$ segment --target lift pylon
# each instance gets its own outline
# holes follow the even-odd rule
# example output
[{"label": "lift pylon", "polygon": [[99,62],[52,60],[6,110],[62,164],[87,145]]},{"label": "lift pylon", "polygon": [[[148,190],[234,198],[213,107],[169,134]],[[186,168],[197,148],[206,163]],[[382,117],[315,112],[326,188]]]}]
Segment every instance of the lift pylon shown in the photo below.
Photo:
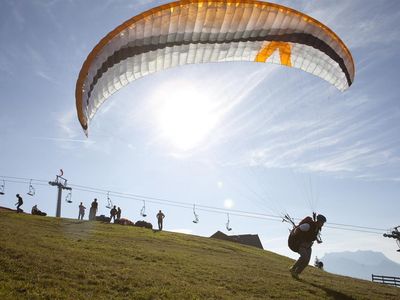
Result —
[{"label": "lift pylon", "polygon": [[[61,217],[61,206],[62,192],[63,190],[67,190],[71,191],[73,189],[72,188],[67,186],[67,179],[66,179],[60,175],[56,175],[56,177],[55,181],[49,181],[49,184],[58,188],[57,204],[56,213],[56,217]],[[61,174],[63,175],[63,171]]]}]

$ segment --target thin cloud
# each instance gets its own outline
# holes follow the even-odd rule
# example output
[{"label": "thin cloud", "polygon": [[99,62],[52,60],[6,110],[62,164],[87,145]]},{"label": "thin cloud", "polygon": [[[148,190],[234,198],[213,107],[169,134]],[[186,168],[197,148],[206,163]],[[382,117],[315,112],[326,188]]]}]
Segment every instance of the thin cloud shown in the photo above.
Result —
[{"label": "thin cloud", "polygon": [[[319,5],[317,9],[313,7],[309,7],[308,13],[320,20],[324,20],[328,24],[335,24],[335,28],[331,28],[337,32],[351,49],[368,47],[375,44],[380,51],[391,51],[386,47],[382,47],[383,44],[390,45],[400,41],[400,34],[398,30],[391,30],[397,27],[398,21],[400,17],[400,12],[398,3],[394,1],[385,5],[378,2],[369,2],[367,6],[364,1],[336,1],[334,2],[325,2],[323,6]],[[381,15],[387,15],[383,19]],[[381,32],[387,32],[383,36]],[[335,20],[342,20],[339,23]]]},{"label": "thin cloud", "polygon": [[61,135],[63,136],[67,136],[69,140],[70,139],[74,139],[77,135],[76,128],[76,126],[74,126],[74,122],[76,117],[76,113],[75,110],[70,110],[60,116],[57,116],[56,120],[58,124],[58,126],[61,130]]},{"label": "thin cloud", "polygon": [[7,4],[11,6],[12,6],[12,15],[14,23],[14,27],[16,24],[17,26],[20,30],[23,30],[24,29],[26,25],[26,21],[25,17],[21,14],[21,9],[17,6],[19,6],[18,2],[12,1],[7,1]]},{"label": "thin cloud", "polygon": [[0,71],[1,71],[7,74],[7,76],[13,76],[14,74],[14,67],[13,67],[11,62],[10,61],[10,57],[4,52],[6,51],[1,51],[0,58]]},{"label": "thin cloud", "polygon": [[32,137],[32,139],[44,140],[57,141],[65,142],[80,143],[86,143],[91,144],[95,143],[95,141],[89,140],[73,139],[63,138],[45,137]]},{"label": "thin cloud", "polygon": [[[388,126],[392,121],[395,125],[400,117],[399,111],[386,108],[380,104],[379,111],[375,106],[375,101],[368,96],[355,92],[345,100],[335,101],[327,101],[320,87],[305,88],[305,92],[293,97],[293,90],[288,90],[288,103],[281,106],[270,115],[254,114],[252,120],[246,125],[241,127],[235,132],[236,148],[238,154],[227,160],[226,165],[261,166],[268,168],[288,168],[295,169],[305,172],[318,172],[335,173],[335,176],[350,176],[362,178],[361,174],[369,173],[368,180],[389,178],[394,181],[399,175],[392,171],[393,177],[388,176],[388,171],[383,169],[400,168],[400,156],[397,149],[400,143],[400,138],[395,139],[398,128]],[[268,102],[264,106],[274,107],[274,103]],[[279,101],[285,103],[287,99],[280,97]],[[306,95],[320,95],[313,99]],[[227,145],[233,141],[226,140]],[[379,128],[390,128],[383,131]]]},{"label": "thin cloud", "polygon": [[36,70],[36,74],[40,77],[50,82],[51,83],[56,84],[58,85],[59,83],[51,76],[47,74],[42,70]]}]

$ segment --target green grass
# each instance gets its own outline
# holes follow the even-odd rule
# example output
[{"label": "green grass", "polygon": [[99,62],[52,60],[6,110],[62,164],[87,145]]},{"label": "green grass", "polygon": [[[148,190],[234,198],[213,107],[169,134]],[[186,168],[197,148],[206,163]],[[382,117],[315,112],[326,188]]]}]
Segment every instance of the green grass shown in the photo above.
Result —
[{"label": "green grass", "polygon": [[146,229],[94,222],[33,216],[0,211],[0,299],[400,299],[400,289],[342,276],[333,275],[311,267],[307,268],[299,281],[291,278],[287,268],[294,262],[288,258],[266,251],[233,243],[206,238],[167,232],[155,232]]}]

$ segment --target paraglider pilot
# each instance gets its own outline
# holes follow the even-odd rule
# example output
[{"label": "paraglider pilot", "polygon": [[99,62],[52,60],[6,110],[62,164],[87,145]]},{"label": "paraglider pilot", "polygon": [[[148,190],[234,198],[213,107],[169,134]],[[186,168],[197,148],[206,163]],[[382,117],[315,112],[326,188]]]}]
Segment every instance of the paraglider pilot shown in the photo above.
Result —
[{"label": "paraglider pilot", "polygon": [[301,221],[298,225],[294,227],[289,236],[288,245],[291,250],[300,254],[299,258],[290,269],[291,276],[297,279],[299,274],[306,268],[309,263],[311,256],[312,249],[311,248],[315,240],[319,243],[323,242],[319,238],[319,234],[323,225],[326,221],[325,216],[321,215],[317,215],[315,221],[312,217],[307,217]]}]

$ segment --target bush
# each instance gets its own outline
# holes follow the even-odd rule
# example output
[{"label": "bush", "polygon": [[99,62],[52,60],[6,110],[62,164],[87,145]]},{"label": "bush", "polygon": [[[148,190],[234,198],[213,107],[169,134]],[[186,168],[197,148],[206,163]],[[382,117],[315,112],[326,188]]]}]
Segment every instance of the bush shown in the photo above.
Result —
[{"label": "bush", "polygon": [[105,222],[110,223],[111,219],[110,217],[106,217],[105,215],[99,215],[101,216],[96,216],[95,219],[97,221]]},{"label": "bush", "polygon": [[121,219],[117,219],[113,222],[116,224],[125,225],[131,226],[135,226],[134,222],[133,222],[129,220],[124,218],[119,218]]},{"label": "bush", "polygon": [[134,224],[136,225],[134,226],[147,228],[149,229],[153,229],[153,225],[152,224],[142,220],[143,221],[138,221]]}]

